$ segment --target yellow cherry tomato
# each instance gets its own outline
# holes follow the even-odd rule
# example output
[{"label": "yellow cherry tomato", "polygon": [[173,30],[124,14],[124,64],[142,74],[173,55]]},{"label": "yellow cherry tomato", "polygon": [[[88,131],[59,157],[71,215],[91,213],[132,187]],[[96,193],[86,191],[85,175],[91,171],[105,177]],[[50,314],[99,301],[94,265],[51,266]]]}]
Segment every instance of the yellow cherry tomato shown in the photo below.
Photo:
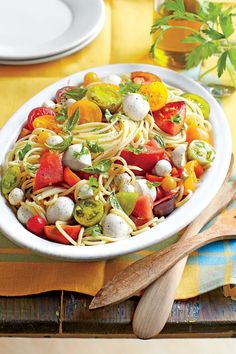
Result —
[{"label": "yellow cherry tomato", "polygon": [[168,192],[176,188],[177,186],[177,184],[176,179],[170,176],[165,176],[161,184],[162,189],[166,192]]},{"label": "yellow cherry tomato", "polygon": [[83,99],[76,102],[70,106],[68,108],[68,117],[70,118],[79,107],[80,111],[80,115],[79,124],[87,123],[92,122],[101,122],[102,120],[102,112],[99,106],[93,102],[90,101],[86,99]]},{"label": "yellow cherry tomato", "polygon": [[154,111],[161,109],[166,104],[168,96],[168,92],[164,83],[155,81],[149,84],[142,85],[139,90],[139,94],[140,93],[146,96],[147,96],[150,106],[151,110]]},{"label": "yellow cherry tomato", "polygon": [[88,72],[86,75],[85,73],[83,85],[86,86],[94,82],[99,82],[100,80],[100,79],[96,73],[94,72]]},{"label": "yellow cherry tomato", "polygon": [[48,115],[43,115],[45,116],[40,116],[34,119],[33,123],[32,124],[34,129],[39,128],[43,128],[47,129],[52,130],[57,133],[61,131],[61,130],[56,121],[54,116]]},{"label": "yellow cherry tomato", "polygon": [[185,181],[184,182],[184,195],[188,194],[189,189],[190,191],[194,191],[196,187],[197,183],[195,183],[194,179],[191,177],[187,177]]},{"label": "yellow cherry tomato", "polygon": [[38,133],[36,136],[35,140],[37,143],[44,144],[48,138],[52,135],[51,133],[45,130],[43,130],[39,132]]},{"label": "yellow cherry tomato", "polygon": [[188,190],[194,191],[198,182],[198,179],[196,175],[195,169],[197,168],[198,164],[199,163],[195,160],[194,160],[187,162],[187,164],[185,166],[185,172],[186,172],[188,177],[185,180],[183,184],[184,186],[184,193],[185,195],[188,194]]},{"label": "yellow cherry tomato", "polygon": [[210,143],[211,141],[210,135],[207,130],[202,127],[200,127],[196,125],[191,125],[187,128],[186,135],[186,141],[189,143],[194,140],[202,140],[207,142]]}]

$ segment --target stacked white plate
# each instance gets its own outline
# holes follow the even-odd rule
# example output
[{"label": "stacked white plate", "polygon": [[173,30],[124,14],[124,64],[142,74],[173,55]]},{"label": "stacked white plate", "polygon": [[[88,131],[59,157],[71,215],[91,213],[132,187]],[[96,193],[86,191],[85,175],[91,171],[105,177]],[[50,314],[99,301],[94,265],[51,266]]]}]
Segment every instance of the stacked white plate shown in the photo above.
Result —
[{"label": "stacked white plate", "polygon": [[100,32],[104,23],[105,11],[103,0],[9,0],[5,1],[0,1],[0,64],[13,65],[23,65],[41,63],[55,60],[76,52],[82,49],[95,39]]}]

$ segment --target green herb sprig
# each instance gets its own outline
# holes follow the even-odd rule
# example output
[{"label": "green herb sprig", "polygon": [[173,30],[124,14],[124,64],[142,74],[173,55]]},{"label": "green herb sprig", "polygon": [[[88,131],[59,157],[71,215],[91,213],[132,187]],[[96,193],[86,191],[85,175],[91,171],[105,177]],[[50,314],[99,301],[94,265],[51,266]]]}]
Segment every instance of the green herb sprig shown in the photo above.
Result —
[{"label": "green herb sprig", "polygon": [[[221,77],[223,73],[227,70],[235,87],[236,87],[236,81],[234,73],[236,69],[236,42],[231,39],[231,37],[235,30],[233,23],[233,18],[236,14],[232,11],[236,8],[236,5],[231,6],[226,9],[223,8],[223,3],[214,3],[210,1],[201,0],[199,8],[195,14],[186,10],[183,0],[166,0],[164,5],[166,10],[168,11],[168,15],[156,20],[151,29],[151,34],[156,34],[156,38],[150,50],[153,57],[155,56],[155,49],[164,33],[170,29],[180,28],[181,29],[190,30],[192,33],[183,39],[182,42],[187,43],[193,43],[197,45],[191,52],[186,55],[186,67],[191,68],[198,65],[204,60],[214,55],[218,56],[217,64],[202,75],[200,79],[212,70],[217,69],[218,77]],[[170,20],[177,20],[196,21],[203,24],[198,31],[189,26],[176,26],[168,24]],[[231,67],[226,64],[230,63]]]}]

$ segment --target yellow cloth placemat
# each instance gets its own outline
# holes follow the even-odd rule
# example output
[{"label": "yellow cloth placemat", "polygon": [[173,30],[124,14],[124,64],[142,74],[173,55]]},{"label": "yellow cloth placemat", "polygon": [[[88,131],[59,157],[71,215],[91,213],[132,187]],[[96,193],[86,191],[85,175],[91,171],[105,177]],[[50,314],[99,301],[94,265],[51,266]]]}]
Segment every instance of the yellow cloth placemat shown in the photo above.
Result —
[{"label": "yellow cloth placemat", "polygon": [[[105,4],[106,8],[106,20],[105,25],[101,33],[95,41],[81,51],[68,57],[49,63],[26,66],[0,66],[0,105],[1,109],[0,124],[3,125],[15,110],[21,106],[29,98],[43,88],[60,78],[90,67],[114,63],[126,63],[130,62],[143,63],[152,63],[148,54],[150,43],[149,32],[152,20],[152,0],[106,0]],[[21,249],[9,242],[4,236],[0,235],[0,295],[17,296],[43,292],[51,290],[72,290],[94,295],[107,280],[111,278],[114,274],[139,258],[151,253],[159,247],[155,246],[147,250],[105,262],[85,263],[70,263],[52,260],[32,254],[30,251]],[[199,289],[199,267],[190,263],[186,268],[184,275],[177,294],[178,298],[184,298],[192,296],[209,288]],[[229,120],[234,137],[236,140],[236,122],[234,115],[236,94],[224,101],[224,107]],[[234,281],[234,274],[228,273],[227,279],[221,284]],[[174,239],[166,241],[170,244]],[[236,144],[234,150],[236,154]]]}]

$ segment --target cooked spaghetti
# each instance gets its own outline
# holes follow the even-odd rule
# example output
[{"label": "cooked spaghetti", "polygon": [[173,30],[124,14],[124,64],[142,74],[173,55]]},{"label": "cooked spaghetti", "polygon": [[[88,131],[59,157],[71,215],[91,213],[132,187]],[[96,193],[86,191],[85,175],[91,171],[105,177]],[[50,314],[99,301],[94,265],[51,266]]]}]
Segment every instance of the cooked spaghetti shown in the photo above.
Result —
[{"label": "cooked spaghetti", "polygon": [[28,120],[12,150],[8,154],[3,168],[2,191],[20,221],[31,232],[50,241],[77,246],[99,245],[117,241],[140,234],[155,226],[176,209],[188,201],[197,187],[201,176],[214,160],[215,152],[211,144],[211,125],[208,119],[210,111],[208,103],[201,97],[192,93],[184,93],[179,89],[166,84],[155,74],[143,72],[133,72],[128,75],[111,75],[105,78],[100,78],[94,73],[85,74],[83,83],[77,86],[66,86],[57,91],[55,97],[29,112]]}]

